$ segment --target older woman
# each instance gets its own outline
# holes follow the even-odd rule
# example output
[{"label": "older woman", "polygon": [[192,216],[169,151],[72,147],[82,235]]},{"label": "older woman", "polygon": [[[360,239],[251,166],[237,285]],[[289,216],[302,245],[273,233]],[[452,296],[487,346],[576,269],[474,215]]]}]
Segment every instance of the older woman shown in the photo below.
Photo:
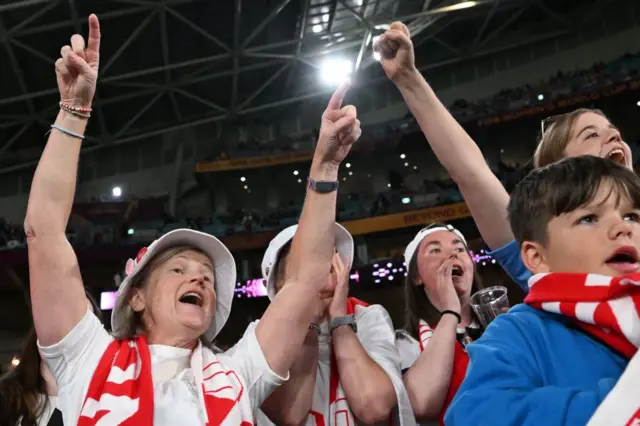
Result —
[{"label": "older woman", "polygon": [[[380,305],[370,305],[348,296],[350,268],[355,246],[351,234],[339,224],[334,224],[336,252],[331,273],[326,276],[326,284],[320,294],[325,303],[317,313],[308,333],[303,347],[290,371],[290,380],[279,388],[264,402],[257,422],[258,426],[277,425],[323,425],[331,426],[361,424],[389,424],[389,417],[393,412],[393,424],[408,426],[415,424],[410,404],[402,381],[392,322],[386,310]],[[267,283],[268,296],[273,301],[287,283],[286,276],[292,240],[299,226],[292,226],[283,230],[273,239],[264,255],[262,265],[263,276]],[[397,405],[399,409],[397,415],[393,410]],[[256,327],[257,321],[249,327]]]},{"label": "older woman", "polygon": [[465,376],[468,358],[463,346],[479,337],[481,330],[469,304],[470,294],[477,289],[478,281],[475,276],[475,269],[463,235],[450,225],[435,223],[419,232],[405,250],[405,261],[408,266],[408,274],[405,284],[406,314],[405,330],[398,331],[396,344],[401,358],[405,385],[416,417],[421,420],[442,419],[447,407]]},{"label": "older woman", "polygon": [[98,19],[93,14],[89,19],[90,32],[87,47],[81,35],[73,35],[70,46],[63,47],[56,67],[62,107],[34,176],[25,222],[28,244],[33,316],[41,350],[58,384],[60,406],[66,424],[81,425],[227,425],[252,424],[255,410],[274,389],[284,382],[303,342],[315,310],[321,303],[318,293],[330,268],[335,243],[331,228],[334,224],[338,168],[361,133],[354,107],[340,107],[347,88],[344,84],[334,94],[323,116],[298,233],[292,244],[288,283],[271,305],[256,328],[248,330],[237,345],[233,357],[216,353],[207,347],[229,316],[236,276],[234,260],[227,248],[213,236],[186,229],[173,231],[161,237],[127,263],[127,276],[120,286],[112,319],[115,338],[108,334],[93,314],[87,310],[77,258],[64,233],[73,200],[80,147],[91,109],[97,76],[100,35]]}]

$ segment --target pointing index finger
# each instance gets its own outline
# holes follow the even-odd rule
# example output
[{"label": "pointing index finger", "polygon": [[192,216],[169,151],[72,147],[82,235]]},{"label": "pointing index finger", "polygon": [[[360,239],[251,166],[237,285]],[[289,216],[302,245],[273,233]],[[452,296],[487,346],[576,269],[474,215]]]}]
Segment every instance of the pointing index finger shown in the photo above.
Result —
[{"label": "pointing index finger", "polygon": [[100,45],[100,41],[101,37],[99,20],[95,14],[91,14],[89,17],[89,35],[88,40],[87,49],[96,52],[94,53],[99,53]]},{"label": "pointing index finger", "polygon": [[347,80],[340,85],[334,92],[327,106],[327,110],[338,110],[341,108],[343,101],[350,86],[350,82],[351,81]]}]

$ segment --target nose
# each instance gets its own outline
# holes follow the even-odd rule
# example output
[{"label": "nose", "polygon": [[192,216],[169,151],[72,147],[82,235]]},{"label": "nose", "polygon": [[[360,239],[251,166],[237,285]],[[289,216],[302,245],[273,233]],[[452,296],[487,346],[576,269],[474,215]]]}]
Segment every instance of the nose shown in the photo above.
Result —
[{"label": "nose", "polygon": [[610,128],[609,131],[608,136],[606,140],[606,143],[619,142],[623,141],[622,140],[621,135],[618,129],[612,128]]},{"label": "nose", "polygon": [[204,274],[200,273],[197,273],[192,275],[190,281],[191,283],[195,283],[201,286],[202,288],[205,285]]},{"label": "nose", "polygon": [[611,227],[609,233],[609,238],[613,240],[620,238],[631,238],[633,231],[633,225],[631,221],[625,220],[621,218],[614,223]]}]

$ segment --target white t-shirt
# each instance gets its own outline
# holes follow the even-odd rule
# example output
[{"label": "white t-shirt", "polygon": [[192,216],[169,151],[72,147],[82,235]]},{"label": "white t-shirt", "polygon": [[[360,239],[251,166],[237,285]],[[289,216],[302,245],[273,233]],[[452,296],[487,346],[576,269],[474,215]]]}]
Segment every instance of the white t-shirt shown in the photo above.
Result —
[{"label": "white t-shirt", "polygon": [[[62,412],[65,425],[76,425],[94,372],[108,345],[114,340],[107,332],[92,312],[88,311],[81,321],[59,342],[51,346],[40,348],[58,385],[58,407]],[[149,345],[152,365],[152,374],[154,385],[154,426],[205,425],[205,417],[201,409],[194,376],[190,364],[191,350],[161,345]],[[275,374],[268,365],[253,329],[247,331],[237,344],[233,358],[223,353],[214,355],[224,371],[234,373],[246,390],[222,424],[238,426],[241,418],[250,418],[255,411],[271,392],[286,380]]]},{"label": "white t-shirt", "polygon": [[[357,337],[368,355],[386,372],[395,388],[398,400],[398,407],[393,414],[394,424],[414,425],[413,416],[407,394],[403,384],[400,369],[400,362],[395,345],[395,334],[391,320],[386,310],[381,305],[374,305],[367,307],[355,305],[355,314],[357,325]],[[331,338],[328,324],[324,322],[321,326],[321,333],[318,338],[319,350],[317,374],[311,409],[324,417],[326,426],[336,426],[335,422],[330,418],[329,411],[331,347]],[[274,425],[261,410],[256,414],[257,426],[269,426]],[[315,421],[315,417],[310,414],[304,424],[308,426],[315,426],[321,424]],[[257,320],[248,327],[255,328]],[[404,413],[403,421],[400,420],[400,412]],[[389,425],[385,421],[383,425]]]}]

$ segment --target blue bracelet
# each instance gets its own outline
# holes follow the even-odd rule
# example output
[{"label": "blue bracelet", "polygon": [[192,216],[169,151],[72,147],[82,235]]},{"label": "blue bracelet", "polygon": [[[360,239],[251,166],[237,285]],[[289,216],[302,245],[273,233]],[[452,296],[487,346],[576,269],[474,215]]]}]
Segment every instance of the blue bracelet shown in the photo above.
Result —
[{"label": "blue bracelet", "polygon": [[50,128],[55,129],[69,136],[82,140],[84,139],[84,136],[78,133],[69,130],[55,124],[54,124],[50,126],[52,127]]}]

